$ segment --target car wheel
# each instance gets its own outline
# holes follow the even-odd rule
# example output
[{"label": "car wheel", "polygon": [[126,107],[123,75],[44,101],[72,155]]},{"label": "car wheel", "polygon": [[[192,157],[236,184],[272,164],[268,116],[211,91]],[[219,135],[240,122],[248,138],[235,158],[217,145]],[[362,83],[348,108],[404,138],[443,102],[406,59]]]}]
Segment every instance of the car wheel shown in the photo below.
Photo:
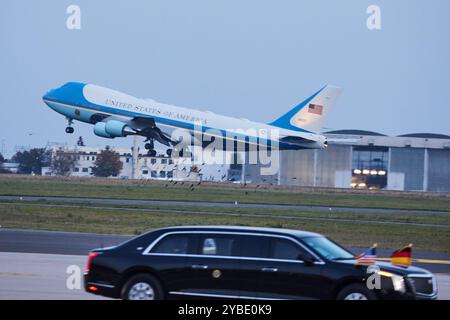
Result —
[{"label": "car wheel", "polygon": [[125,300],[162,300],[164,297],[162,288],[159,281],[153,276],[149,274],[138,274],[131,277],[125,284],[122,291],[121,297]]},{"label": "car wheel", "polygon": [[369,289],[365,286],[361,284],[352,284],[345,287],[341,290],[337,296],[337,300],[377,300],[378,298],[375,292],[374,291]]}]

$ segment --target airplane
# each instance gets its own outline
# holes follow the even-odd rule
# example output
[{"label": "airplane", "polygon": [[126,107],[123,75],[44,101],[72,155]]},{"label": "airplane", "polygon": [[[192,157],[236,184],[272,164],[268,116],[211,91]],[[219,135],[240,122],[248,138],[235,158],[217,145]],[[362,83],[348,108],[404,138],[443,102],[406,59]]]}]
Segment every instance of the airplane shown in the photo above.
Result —
[{"label": "airplane", "polygon": [[[94,134],[101,137],[111,139],[133,135],[145,136],[145,146],[150,156],[155,156],[154,143],[156,141],[178,152],[193,142],[186,139],[173,139],[171,134],[175,130],[181,130],[189,135],[204,148],[213,142],[216,138],[233,139],[238,143],[247,144],[277,148],[281,150],[322,149],[326,148],[328,144],[327,138],[318,132],[322,127],[324,121],[341,92],[341,88],[335,86],[327,85],[302,102],[297,105],[275,120],[269,123],[260,123],[241,118],[234,118],[216,114],[212,112],[185,108],[160,103],[150,99],[140,99],[117,91],[92,84],[88,84],[77,82],[68,82],[59,88],[48,91],[43,97],[45,104],[55,111],[65,116],[68,121],[66,133],[74,134],[73,122],[76,120],[94,125]],[[273,130],[278,134],[274,137],[266,133]],[[170,157],[173,150],[169,148],[167,152]],[[202,141],[198,141],[198,133]]]}]

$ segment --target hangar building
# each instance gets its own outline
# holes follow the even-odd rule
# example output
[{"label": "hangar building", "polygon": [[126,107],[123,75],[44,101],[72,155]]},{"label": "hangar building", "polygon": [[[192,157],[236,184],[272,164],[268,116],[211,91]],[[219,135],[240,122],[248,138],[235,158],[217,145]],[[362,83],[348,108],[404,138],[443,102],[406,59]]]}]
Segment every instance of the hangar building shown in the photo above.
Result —
[{"label": "hangar building", "polygon": [[328,138],[337,141],[324,150],[282,151],[280,155],[280,170],[277,176],[261,176],[258,165],[245,165],[242,175],[246,182],[259,183],[270,183],[283,185],[344,188],[376,189],[437,192],[450,192],[450,136],[427,133],[406,134],[394,137],[384,135],[379,133],[359,130],[340,130],[324,133]]}]

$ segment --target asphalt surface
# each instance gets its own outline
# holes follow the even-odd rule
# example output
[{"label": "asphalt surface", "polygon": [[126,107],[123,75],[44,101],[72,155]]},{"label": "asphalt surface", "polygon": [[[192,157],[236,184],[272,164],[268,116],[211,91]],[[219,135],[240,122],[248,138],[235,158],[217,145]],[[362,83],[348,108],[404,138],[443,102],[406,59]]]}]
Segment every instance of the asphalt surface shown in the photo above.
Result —
[{"label": "asphalt surface", "polygon": [[330,211],[330,209],[339,212],[362,212],[385,213],[415,213],[420,214],[429,213],[449,215],[450,217],[450,212],[440,211],[418,210],[389,209],[371,208],[340,207],[332,206],[319,206],[297,205],[260,204],[238,203],[206,202],[192,201],[173,201],[151,200],[110,199],[88,198],[47,197],[9,196],[0,196],[0,200],[18,200],[26,202],[35,201],[47,201],[70,202],[74,203],[79,202],[88,203],[115,204],[142,205],[165,205],[188,206],[217,207],[231,207],[254,208],[294,209],[303,210],[326,211]]},{"label": "asphalt surface", "polygon": [[[84,291],[81,279],[86,263],[86,256],[64,255],[24,253],[6,253],[0,252],[0,300],[78,300],[107,299],[105,298],[89,294]],[[437,274],[438,292],[439,299],[450,300],[450,275],[441,274]]]},{"label": "asphalt surface", "polygon": [[[101,298],[84,292],[81,279],[85,267],[87,254],[91,249],[116,245],[128,240],[131,236],[93,234],[26,230],[0,229],[0,299],[18,299],[22,300],[35,299],[39,300],[43,299],[74,300],[97,299]],[[435,273],[438,281],[439,299],[450,299],[450,264],[430,263],[414,263],[414,265],[423,267]],[[450,253],[425,252],[415,251],[413,256],[425,259],[450,260]],[[380,256],[389,256],[390,250],[378,250]],[[349,248],[355,253],[364,250],[360,248]]]},{"label": "asphalt surface", "polygon": [[[0,228],[0,252],[42,253],[47,254],[74,255],[87,255],[90,249],[114,246],[124,242],[132,238],[134,236],[118,235],[92,234],[67,232],[3,229]],[[414,258],[437,260],[448,260],[449,264],[433,263],[419,263],[415,262],[414,265],[421,267],[436,273],[446,273],[450,274],[450,253],[415,251],[413,253]],[[393,250],[378,248],[377,253],[378,257],[389,257]],[[354,254],[358,254],[368,249],[366,248],[349,248]]]},{"label": "asphalt surface", "polygon": [[102,297],[86,293],[83,288],[82,276],[86,265],[86,256],[23,253],[6,253],[0,252],[0,300],[90,300],[107,299]]}]

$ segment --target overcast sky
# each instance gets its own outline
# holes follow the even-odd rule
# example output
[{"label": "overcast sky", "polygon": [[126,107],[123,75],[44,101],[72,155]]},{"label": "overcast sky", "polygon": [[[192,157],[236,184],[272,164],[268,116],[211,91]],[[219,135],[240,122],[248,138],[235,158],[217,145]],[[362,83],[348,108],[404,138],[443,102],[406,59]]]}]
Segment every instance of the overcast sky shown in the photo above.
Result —
[{"label": "overcast sky", "polygon": [[[325,84],[334,84],[344,87],[344,92],[326,125],[330,129],[354,128],[375,131],[391,135],[415,132],[428,132],[450,134],[450,36],[450,0],[345,0],[339,1],[297,0],[285,1],[237,0],[143,1],[73,0],[2,0],[0,6],[0,152],[3,143],[10,154],[16,145],[45,146],[49,141],[74,143],[80,134],[88,145],[103,145],[129,146],[132,138],[111,141],[95,137],[89,124],[76,123],[76,135],[69,136],[64,133],[66,119],[45,106],[40,97],[49,89],[57,87],[68,81],[80,81],[105,86],[137,96],[186,107],[192,107],[262,122],[272,121]],[[381,30],[371,31],[366,27],[366,8],[374,3],[381,8]],[[81,7],[81,30],[67,30],[66,25],[66,9],[72,3]]]}]

